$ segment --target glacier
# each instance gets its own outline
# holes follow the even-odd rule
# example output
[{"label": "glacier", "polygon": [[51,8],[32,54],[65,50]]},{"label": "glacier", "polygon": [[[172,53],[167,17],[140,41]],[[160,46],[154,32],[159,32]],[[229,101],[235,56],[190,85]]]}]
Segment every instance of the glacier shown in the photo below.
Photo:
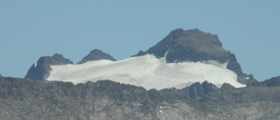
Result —
[{"label": "glacier", "polygon": [[85,63],[73,65],[74,64],[60,65],[52,65],[49,77],[46,79],[49,81],[58,81],[71,82],[75,84],[81,83],[85,83],[89,81],[95,82],[101,80],[111,80],[117,82],[143,87],[148,90],[151,89],[155,89],[159,90],[167,88],[174,88],[181,89],[190,85],[196,82],[200,82],[201,83],[206,80],[211,83],[215,84],[218,88],[224,83],[228,83],[232,85],[237,88],[246,87],[246,85],[237,82],[237,74],[234,72],[226,68],[227,63],[219,63],[215,61],[211,61],[191,62],[187,61],[178,63],[166,63],[166,57],[158,58],[151,54],[147,54],[142,56],[133,57],[118,61],[103,60],[89,61]]}]

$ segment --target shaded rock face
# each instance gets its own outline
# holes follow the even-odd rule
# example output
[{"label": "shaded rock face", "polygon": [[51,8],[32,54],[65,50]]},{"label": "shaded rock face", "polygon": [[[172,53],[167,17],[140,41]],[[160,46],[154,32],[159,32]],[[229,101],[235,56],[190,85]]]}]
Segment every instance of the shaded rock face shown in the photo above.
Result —
[{"label": "shaded rock face", "polygon": [[49,75],[49,71],[51,70],[51,65],[58,65],[73,64],[73,62],[68,59],[64,58],[61,54],[54,54],[52,57],[48,56],[43,57],[39,58],[39,60],[37,62],[37,66],[36,66],[33,64],[28,71],[27,76],[26,74],[25,78],[36,80],[42,80],[46,79]]},{"label": "shaded rock face", "polygon": [[81,64],[89,61],[100,60],[107,60],[116,61],[113,57],[108,54],[101,51],[101,50],[96,49],[94,50],[93,50],[79,62],[76,64]]},{"label": "shaded rock face", "polygon": [[72,83],[62,82],[36,81],[31,80],[6,77],[0,77],[0,113],[1,119],[5,119],[20,120],[24,119],[29,120],[39,120],[44,119],[57,120],[61,119],[74,120],[134,120],[222,120],[228,119],[235,120],[243,120],[247,119],[254,120],[261,120],[265,119],[276,120],[280,119],[280,102],[279,95],[280,87],[249,87],[223,91],[220,90],[206,94],[208,90],[214,90],[217,88],[206,82],[200,84],[196,83],[192,85],[190,89],[196,89],[197,93],[204,93],[205,95],[197,99],[190,99],[187,94],[183,94],[184,89],[179,90],[175,89],[171,89],[167,91],[162,90],[158,91],[154,89],[147,91],[143,88],[114,82],[107,80],[94,83],[90,82],[83,84],[73,85]]},{"label": "shaded rock face", "polygon": [[170,89],[166,89],[160,90],[161,93],[165,93],[169,94],[172,93],[172,94],[177,96],[178,97],[173,96],[171,97],[170,95],[170,98],[176,97],[174,98],[180,97],[178,98],[183,97],[188,97],[194,99],[198,99],[205,95],[209,94],[210,93],[219,91],[219,90],[214,84],[210,83],[209,83],[206,81],[204,81],[201,85],[199,82],[195,83],[188,87],[186,87],[182,89],[173,89],[175,88]]},{"label": "shaded rock face", "polygon": [[225,83],[221,86],[221,90],[234,90],[235,88],[235,87],[227,83]]},{"label": "shaded rock face", "polygon": [[167,61],[172,62],[193,61],[191,62],[204,61],[213,60],[217,61],[221,63],[225,63],[228,62],[228,64],[227,68],[235,72],[238,76],[238,81],[241,83],[245,84],[249,84],[255,81],[254,78],[248,79],[244,79],[248,77],[248,75],[244,74],[239,63],[238,63],[236,58],[234,54],[230,52],[225,50],[222,46],[222,44],[219,40],[218,36],[209,33],[205,33],[197,29],[191,30],[176,29],[176,30],[171,31],[170,34],[161,41],[154,46],[149,49],[145,52],[141,51],[136,55],[134,56],[139,56],[147,54],[153,54],[159,57],[163,57],[166,52],[169,51],[167,55]]}]

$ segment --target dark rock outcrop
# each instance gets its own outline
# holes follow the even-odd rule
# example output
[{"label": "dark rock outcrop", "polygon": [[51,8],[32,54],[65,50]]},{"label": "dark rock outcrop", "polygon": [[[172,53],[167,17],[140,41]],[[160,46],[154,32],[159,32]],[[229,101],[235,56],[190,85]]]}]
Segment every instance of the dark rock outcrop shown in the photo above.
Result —
[{"label": "dark rock outcrop", "polygon": [[33,64],[28,71],[27,75],[24,77],[26,78],[34,80],[42,80],[46,79],[49,75],[49,71],[51,70],[51,65],[58,65],[73,64],[73,62],[68,59],[64,58],[61,54],[54,54],[52,57],[48,56],[40,57],[38,61],[37,62],[37,66],[36,66]]},{"label": "dark rock outcrop", "polygon": [[[213,84],[206,81],[204,81],[201,85],[199,82],[195,83],[190,86],[186,87],[182,89],[173,89],[175,88],[169,89],[164,89],[159,91],[162,93],[170,93],[174,95],[176,95],[172,97],[178,96],[177,97],[177,98],[181,98],[181,97],[186,98],[186,97],[194,99],[198,99],[205,95],[209,94],[210,93],[219,91],[219,89]],[[180,97],[178,97],[179,95]]]},{"label": "dark rock outcrop", "polygon": [[221,63],[225,63],[228,62],[228,64],[227,68],[235,72],[238,76],[238,81],[241,83],[245,84],[249,84],[257,80],[253,79],[255,78],[245,79],[249,76],[245,74],[244,74],[239,63],[238,63],[236,58],[234,54],[230,52],[225,50],[222,46],[222,44],[219,40],[218,36],[208,33],[203,32],[197,29],[191,30],[176,29],[176,30],[171,31],[170,34],[161,41],[154,46],[149,49],[145,52],[141,51],[136,55],[134,56],[139,56],[147,54],[153,54],[159,57],[163,57],[166,52],[169,51],[167,55],[167,61],[172,62],[192,61],[194,62],[201,61],[205,61],[212,60],[217,61]]},{"label": "dark rock outcrop", "polygon": [[251,86],[267,87],[269,87],[280,86],[280,76],[277,77],[274,77],[270,79],[260,82],[255,82],[250,85]]},{"label": "dark rock outcrop", "polygon": [[200,83],[199,82],[197,83],[192,84],[189,88],[189,97],[196,99],[202,96],[204,96],[204,91]]},{"label": "dark rock outcrop", "polygon": [[203,89],[204,94],[209,94],[209,93],[218,91],[218,89],[214,84],[207,82],[209,81],[204,81],[201,85]]},{"label": "dark rock outcrop", "polygon": [[235,87],[227,83],[225,83],[221,86],[221,90],[234,90],[235,88]]},{"label": "dark rock outcrop", "polygon": [[93,50],[79,62],[76,64],[81,64],[86,62],[89,61],[100,60],[104,60],[102,59],[107,60],[116,61],[113,57],[108,54],[101,51],[101,50],[96,49],[94,50]]}]

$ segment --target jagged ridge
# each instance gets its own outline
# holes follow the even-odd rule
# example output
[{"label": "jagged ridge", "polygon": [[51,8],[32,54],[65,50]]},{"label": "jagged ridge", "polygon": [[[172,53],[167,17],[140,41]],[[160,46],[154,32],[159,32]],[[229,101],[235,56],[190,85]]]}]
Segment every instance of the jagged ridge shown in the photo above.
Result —
[{"label": "jagged ridge", "polygon": [[[122,84],[106,80],[93,83],[91,82],[84,84],[73,85],[72,83],[62,82],[34,81],[14,78],[0,77],[0,113],[1,119],[11,119],[15,120],[20,119],[76,119],[87,120],[94,119],[103,120],[108,119],[121,120],[128,119],[141,120],[148,119],[155,120],[164,119],[175,120],[179,119],[186,120],[195,120],[242,119],[279,119],[280,105],[279,94],[280,87],[267,88],[265,87],[248,87],[240,89],[228,90],[223,91],[206,82],[201,84],[195,83],[191,87],[180,90],[174,89],[169,89],[158,91],[154,89],[147,91],[143,88],[129,85]],[[191,95],[195,93],[204,93],[204,96],[198,96],[201,94]],[[199,99],[191,99],[189,95],[194,97]]]}]

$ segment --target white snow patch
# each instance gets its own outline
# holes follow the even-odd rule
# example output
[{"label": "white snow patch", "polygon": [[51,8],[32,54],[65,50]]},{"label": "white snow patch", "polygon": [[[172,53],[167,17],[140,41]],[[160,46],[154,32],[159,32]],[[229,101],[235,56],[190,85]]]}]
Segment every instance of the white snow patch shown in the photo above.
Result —
[{"label": "white snow patch", "polygon": [[209,62],[193,62],[171,63],[166,63],[165,57],[159,59],[152,55],[147,54],[147,55],[136,57],[132,57],[124,60],[118,61],[103,60],[93,61],[89,61],[83,64],[71,65],[72,64],[64,65],[55,65],[51,66],[52,69],[49,76],[46,80],[53,81],[69,81],[75,84],[82,83],[86,83],[87,81],[91,81],[95,82],[99,80],[110,80],[122,83],[145,87],[147,90],[154,88],[158,90],[166,88],[170,88],[174,87],[180,89],[191,85],[192,83],[199,82],[201,83],[206,80],[211,83],[215,84],[218,88],[225,82],[230,84],[237,88],[246,86],[237,82],[237,75],[233,71],[226,69],[227,62],[223,64],[216,62],[211,61]]},{"label": "white snow patch", "polygon": [[219,67],[226,69],[227,69],[227,67],[229,60],[227,62],[223,63],[219,63],[218,61],[214,60],[210,60],[208,61],[202,61],[202,63],[211,64],[216,66]]}]

